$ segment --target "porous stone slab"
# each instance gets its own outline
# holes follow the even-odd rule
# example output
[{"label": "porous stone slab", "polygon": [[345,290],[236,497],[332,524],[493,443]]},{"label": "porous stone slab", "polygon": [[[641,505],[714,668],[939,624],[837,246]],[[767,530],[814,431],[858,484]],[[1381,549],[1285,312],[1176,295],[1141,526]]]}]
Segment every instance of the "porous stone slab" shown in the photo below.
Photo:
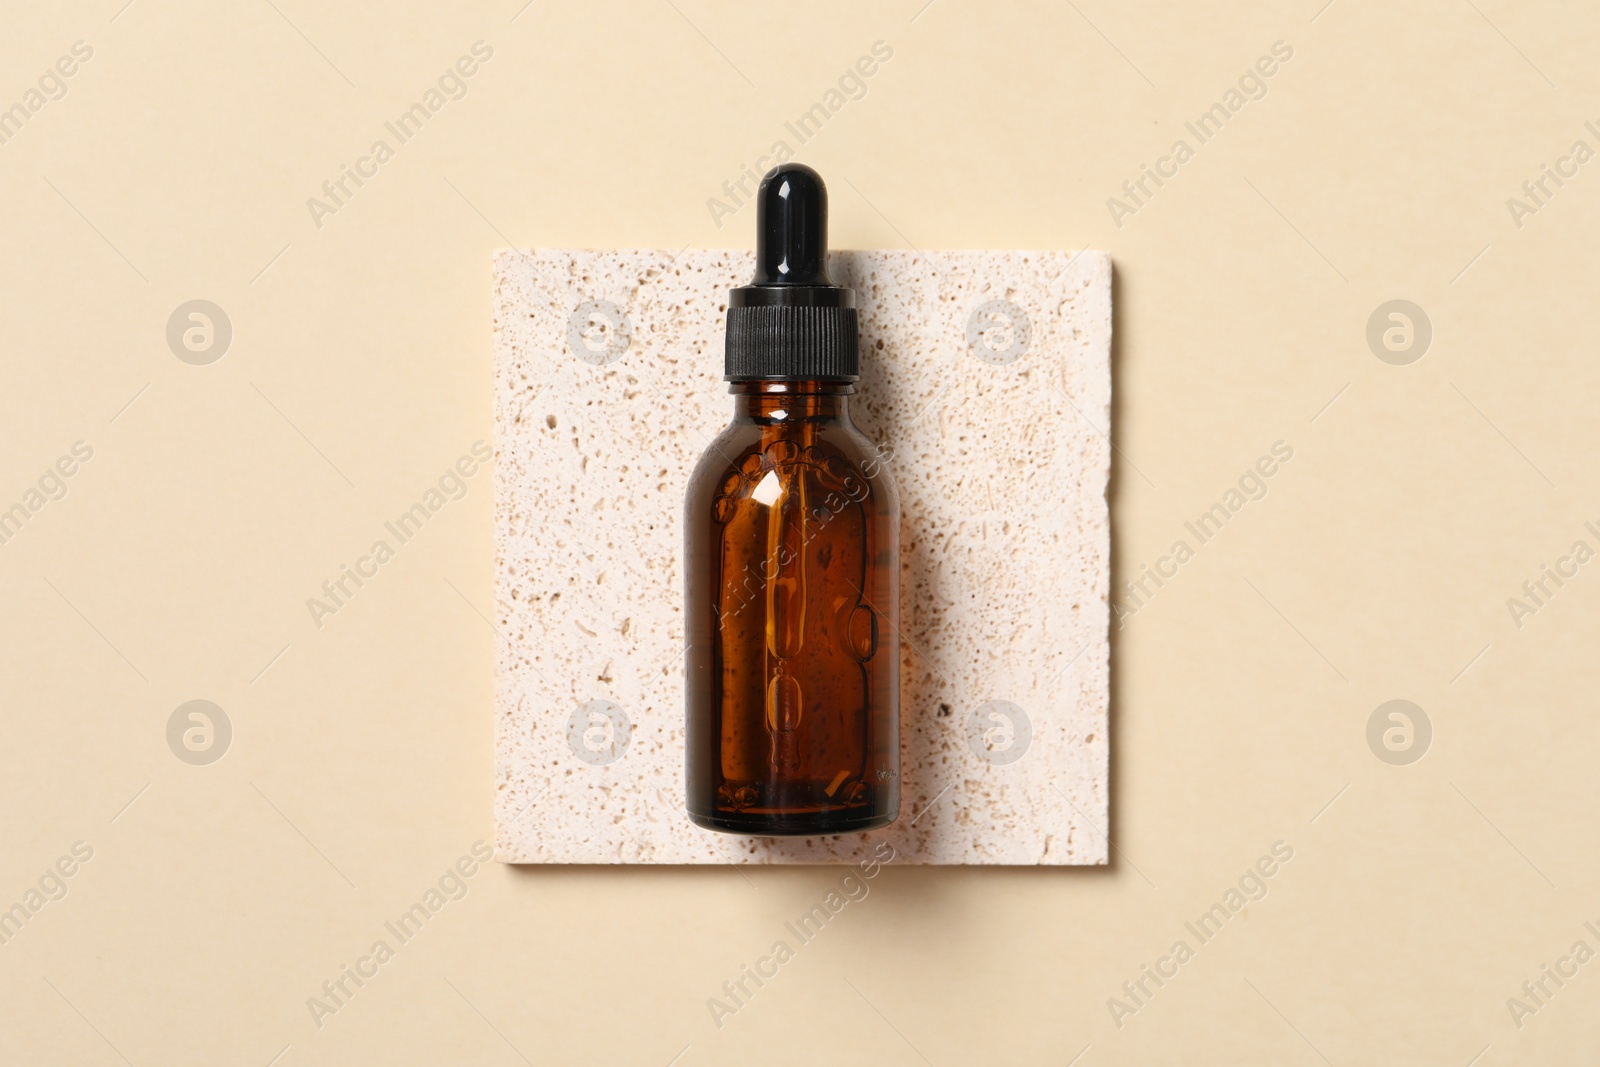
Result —
[{"label": "porous stone slab", "polygon": [[750,278],[754,257],[744,251],[501,251],[495,261],[497,631],[496,859],[513,863],[855,863],[887,840],[906,864],[1105,864],[1108,845],[1108,660],[1111,264],[1104,252],[834,252],[832,276],[858,291],[863,375],[851,404],[855,421],[887,456],[902,502],[902,803],[898,822],[874,833],[812,838],[746,838],[699,829],[684,814],[683,498],[691,466],[732,415],[721,372],[726,291]]}]

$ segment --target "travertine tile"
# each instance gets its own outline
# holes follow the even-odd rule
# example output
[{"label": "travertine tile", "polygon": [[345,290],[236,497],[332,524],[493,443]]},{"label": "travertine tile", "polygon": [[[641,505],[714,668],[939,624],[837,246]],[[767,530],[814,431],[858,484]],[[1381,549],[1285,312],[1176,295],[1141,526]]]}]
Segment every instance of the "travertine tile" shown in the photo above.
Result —
[{"label": "travertine tile", "polygon": [[[1104,252],[839,252],[831,259],[835,279],[858,290],[863,358],[854,420],[886,453],[902,498],[902,810],[896,825],[870,834],[810,839],[755,839],[698,829],[683,814],[682,499],[691,465],[732,414],[721,372],[726,290],[749,279],[753,256],[739,251],[501,251],[496,260],[497,673],[496,784],[497,859],[521,863],[851,863],[887,839],[903,863],[1092,865],[1108,861],[1108,658],[1111,264]],[[991,701],[1005,701],[1025,713],[1032,737],[1005,728]],[[1027,321],[1022,331],[1001,325],[1015,308]]]}]

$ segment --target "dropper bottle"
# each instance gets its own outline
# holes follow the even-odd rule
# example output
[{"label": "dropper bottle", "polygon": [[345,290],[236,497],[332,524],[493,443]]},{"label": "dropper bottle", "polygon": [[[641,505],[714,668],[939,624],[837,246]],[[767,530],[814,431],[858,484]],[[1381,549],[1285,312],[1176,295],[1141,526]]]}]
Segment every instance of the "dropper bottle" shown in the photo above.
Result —
[{"label": "dropper bottle", "polygon": [[750,285],[729,291],[724,373],[734,400],[734,418],[701,458],[689,482],[686,503],[686,789],[689,817],[706,828],[750,835],[822,835],[866,830],[892,823],[899,807],[899,505],[887,458],[851,421],[848,405],[859,377],[859,342],[854,290],[834,284],[827,269],[827,189],[814,170],[792,162],[768,172],[757,191],[757,265]]}]

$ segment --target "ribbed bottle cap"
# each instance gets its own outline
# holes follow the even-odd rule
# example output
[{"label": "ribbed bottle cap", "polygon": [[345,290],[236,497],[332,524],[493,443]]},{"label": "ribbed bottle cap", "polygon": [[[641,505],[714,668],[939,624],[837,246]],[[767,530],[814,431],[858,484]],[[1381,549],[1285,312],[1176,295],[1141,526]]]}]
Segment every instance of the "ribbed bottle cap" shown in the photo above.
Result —
[{"label": "ribbed bottle cap", "polygon": [[792,162],[773,169],[763,179],[757,193],[757,228],[756,269],[750,285],[730,290],[725,350],[725,379],[732,380],[825,379],[850,382],[859,378],[858,328],[854,290],[834,285],[827,273],[827,194],[823,181],[814,169]]}]

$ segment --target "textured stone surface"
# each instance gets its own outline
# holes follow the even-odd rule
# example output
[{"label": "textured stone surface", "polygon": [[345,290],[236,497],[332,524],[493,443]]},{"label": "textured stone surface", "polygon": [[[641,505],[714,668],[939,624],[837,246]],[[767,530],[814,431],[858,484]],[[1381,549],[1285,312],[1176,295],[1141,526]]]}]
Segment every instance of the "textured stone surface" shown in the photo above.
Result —
[{"label": "textured stone surface", "polygon": [[[888,839],[902,863],[1091,865],[1108,861],[1108,642],[1111,266],[1103,252],[840,252],[831,259],[835,278],[858,289],[864,368],[852,414],[863,431],[889,453],[902,500],[902,809],[896,825],[868,834],[806,839],[743,838],[700,830],[683,813],[682,500],[691,465],[732,414],[720,373],[725,291],[749,278],[753,257],[742,251],[501,251],[495,284],[497,601],[496,858],[513,863],[851,863]],[[1007,728],[990,701],[1005,701],[1025,712],[1032,735]],[[1025,332],[1003,326],[1010,306],[1026,315]]]}]

